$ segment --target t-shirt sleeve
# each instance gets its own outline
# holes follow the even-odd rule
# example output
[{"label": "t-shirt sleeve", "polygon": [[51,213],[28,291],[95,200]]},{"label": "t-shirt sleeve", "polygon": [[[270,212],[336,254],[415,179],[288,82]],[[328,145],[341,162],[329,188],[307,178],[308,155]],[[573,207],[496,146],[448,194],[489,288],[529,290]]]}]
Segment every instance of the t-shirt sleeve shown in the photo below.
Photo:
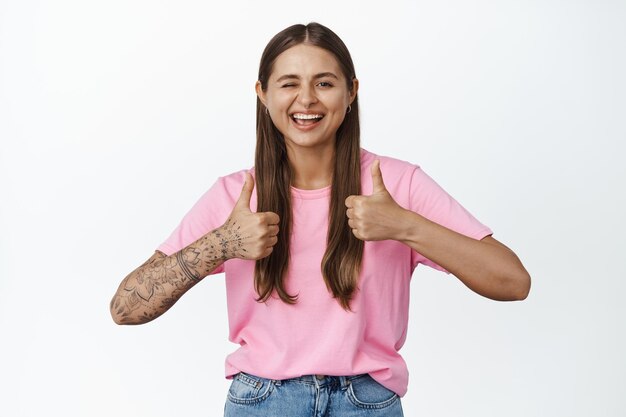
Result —
[{"label": "t-shirt sleeve", "polygon": [[[410,191],[410,209],[415,212],[436,223],[466,236],[479,240],[493,233],[491,229],[479,221],[417,165],[412,173]],[[446,269],[412,249],[411,260],[413,269],[420,263],[450,274]]]},{"label": "t-shirt sleeve", "polygon": [[[219,227],[224,224],[229,215],[231,210],[225,202],[229,200],[223,177],[220,177],[200,198],[186,214],[178,225],[166,240],[156,248],[169,256],[192,243],[214,229]],[[224,264],[222,263],[219,267],[212,271],[210,275],[224,272]]]}]

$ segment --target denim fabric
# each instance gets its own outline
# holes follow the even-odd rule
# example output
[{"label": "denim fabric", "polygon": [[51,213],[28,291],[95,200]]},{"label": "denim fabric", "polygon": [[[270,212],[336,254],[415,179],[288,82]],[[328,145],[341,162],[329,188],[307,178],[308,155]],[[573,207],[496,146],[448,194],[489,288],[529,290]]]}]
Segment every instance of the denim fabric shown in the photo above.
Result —
[{"label": "denim fabric", "polygon": [[308,375],[282,380],[267,379],[247,373],[241,372],[234,376],[229,389],[224,410],[224,417],[362,417],[366,416],[387,417],[404,417],[399,396],[376,381],[367,374],[348,376],[322,376]]}]

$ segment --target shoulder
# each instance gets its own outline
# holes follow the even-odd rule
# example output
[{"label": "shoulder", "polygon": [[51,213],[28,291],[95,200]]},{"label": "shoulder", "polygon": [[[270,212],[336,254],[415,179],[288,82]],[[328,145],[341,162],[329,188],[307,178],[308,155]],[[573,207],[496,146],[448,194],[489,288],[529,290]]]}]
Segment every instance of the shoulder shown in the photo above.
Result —
[{"label": "shoulder", "polygon": [[254,167],[250,167],[252,168],[243,169],[236,171],[230,173],[219,177],[217,181],[221,183],[225,187],[229,189],[235,187],[241,188],[245,181],[245,174],[250,173],[255,178],[254,171]]},{"label": "shoulder", "polygon": [[419,165],[413,162],[407,161],[406,160],[390,156],[378,154],[368,150],[361,148],[361,164],[368,166],[372,164],[374,160],[379,159],[381,163],[381,167],[384,163],[387,166],[395,168],[410,168],[408,169],[419,167]]},{"label": "shoulder", "polygon": [[384,178],[386,173],[388,177],[402,177],[411,176],[415,170],[421,168],[418,164],[398,158],[385,155],[381,155],[362,148],[361,149],[361,167],[362,175],[370,175],[370,169],[373,162],[377,159],[380,161],[380,168]]},{"label": "shoulder", "polygon": [[254,168],[249,168],[247,169],[243,169],[229,173],[225,175],[217,177],[217,178],[206,192],[204,198],[206,200],[213,200],[228,201],[230,200],[235,201],[239,198],[245,179],[246,172],[251,173],[254,179]]},{"label": "shoulder", "polygon": [[384,155],[377,154],[368,150],[361,148],[361,173],[362,193],[368,195],[373,188],[371,173],[372,164],[376,160],[380,160],[380,169],[385,186],[397,202],[404,205],[408,199],[416,170],[419,170],[419,165],[402,159]]}]

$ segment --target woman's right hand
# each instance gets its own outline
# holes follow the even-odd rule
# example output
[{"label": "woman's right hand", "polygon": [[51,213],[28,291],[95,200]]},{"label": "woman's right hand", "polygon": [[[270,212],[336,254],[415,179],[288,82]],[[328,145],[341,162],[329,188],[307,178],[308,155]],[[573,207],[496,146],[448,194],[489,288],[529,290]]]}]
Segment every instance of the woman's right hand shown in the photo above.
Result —
[{"label": "woman's right hand", "polygon": [[273,212],[254,213],[250,209],[250,200],[254,187],[254,180],[250,174],[246,172],[246,180],[240,196],[227,221],[220,227],[211,231],[177,252],[168,255],[158,251],[146,262],[126,276],[119,286],[110,303],[110,311],[114,321],[118,324],[142,324],[155,319],[165,312],[187,291],[228,259],[235,258],[255,260],[268,256],[277,240],[279,216]]},{"label": "woman's right hand", "polygon": [[214,234],[220,238],[224,257],[228,259],[235,258],[254,260],[263,258],[270,255],[278,239],[277,235],[279,230],[279,215],[272,212],[265,212],[255,213],[250,210],[250,201],[254,186],[254,180],[251,174],[246,172],[246,179],[239,198],[228,219],[219,229],[215,230]]}]

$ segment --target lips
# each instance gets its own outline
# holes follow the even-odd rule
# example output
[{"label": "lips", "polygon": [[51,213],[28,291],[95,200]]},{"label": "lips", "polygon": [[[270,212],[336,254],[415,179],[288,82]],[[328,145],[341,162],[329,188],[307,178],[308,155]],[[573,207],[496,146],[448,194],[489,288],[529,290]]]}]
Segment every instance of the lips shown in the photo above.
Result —
[{"label": "lips", "polygon": [[309,130],[313,128],[318,125],[320,121],[324,118],[324,114],[317,112],[312,112],[295,112],[290,115],[293,123],[298,129],[303,130]]},{"label": "lips", "polygon": [[322,118],[307,119],[303,119],[293,118],[292,116],[292,119],[297,125],[304,126],[312,125],[322,120]]}]

